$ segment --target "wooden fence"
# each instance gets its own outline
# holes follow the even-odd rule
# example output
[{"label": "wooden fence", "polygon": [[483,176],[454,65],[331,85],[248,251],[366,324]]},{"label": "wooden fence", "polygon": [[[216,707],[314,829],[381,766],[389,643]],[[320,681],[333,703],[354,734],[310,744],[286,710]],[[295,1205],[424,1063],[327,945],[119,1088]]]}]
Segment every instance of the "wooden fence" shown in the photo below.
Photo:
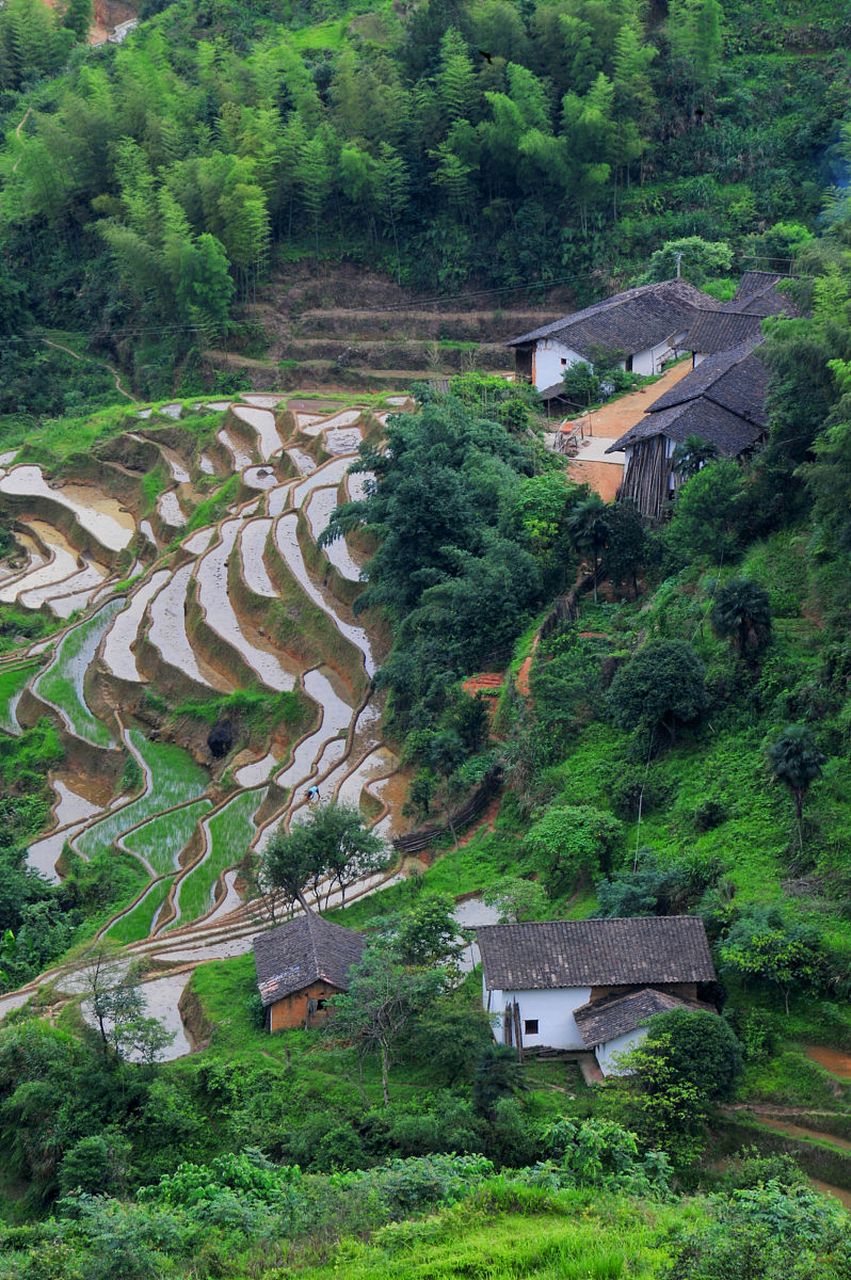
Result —
[{"label": "wooden fence", "polygon": [[445,825],[426,827],[395,838],[393,842],[394,848],[403,855],[417,853],[427,848],[445,834],[457,834],[471,824],[481,813],[498,790],[501,783],[502,773],[501,768],[497,766],[487,774],[480,786],[466,802],[454,813]]}]

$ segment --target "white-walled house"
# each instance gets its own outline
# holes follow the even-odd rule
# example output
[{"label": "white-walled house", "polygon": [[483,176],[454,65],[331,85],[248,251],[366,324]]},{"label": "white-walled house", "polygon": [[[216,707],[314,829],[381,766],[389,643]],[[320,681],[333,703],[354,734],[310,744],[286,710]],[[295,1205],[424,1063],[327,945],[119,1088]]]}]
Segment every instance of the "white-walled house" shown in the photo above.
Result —
[{"label": "white-walled house", "polygon": [[581,360],[593,364],[604,355],[625,369],[643,375],[659,374],[665,361],[680,353],[685,335],[701,313],[719,307],[716,301],[683,280],[670,280],[630,289],[522,335],[507,343],[515,352],[516,377],[530,381],[542,392],[558,386],[567,368]]},{"label": "white-walled house", "polygon": [[593,1051],[603,1075],[617,1071],[616,1054],[635,1046],[646,1034],[645,1022],[656,1013],[680,1006],[714,1010],[714,1006],[702,999],[716,977],[703,922],[693,917],[639,917],[484,926],[476,930],[483,963],[483,1004],[493,1020],[496,1040],[526,1050]]}]

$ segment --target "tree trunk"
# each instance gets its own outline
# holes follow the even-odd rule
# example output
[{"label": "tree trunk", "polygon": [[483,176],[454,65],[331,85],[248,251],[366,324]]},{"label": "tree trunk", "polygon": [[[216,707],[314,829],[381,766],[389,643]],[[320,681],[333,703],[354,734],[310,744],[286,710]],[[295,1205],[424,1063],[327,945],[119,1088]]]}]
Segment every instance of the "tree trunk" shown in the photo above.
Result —
[{"label": "tree trunk", "polygon": [[383,1101],[385,1107],[389,1106],[389,1089],[388,1085],[389,1069],[388,1049],[386,1043],[382,1042],[380,1047],[382,1083]]}]

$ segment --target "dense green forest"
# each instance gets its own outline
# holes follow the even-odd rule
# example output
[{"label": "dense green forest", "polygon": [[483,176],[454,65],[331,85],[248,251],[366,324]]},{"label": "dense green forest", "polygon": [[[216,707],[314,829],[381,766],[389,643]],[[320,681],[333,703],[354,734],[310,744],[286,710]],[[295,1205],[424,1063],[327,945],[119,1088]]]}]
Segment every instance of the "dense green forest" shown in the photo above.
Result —
[{"label": "dense green forest", "polygon": [[190,392],[198,349],[217,335],[273,274],[309,256],[381,265],[407,285],[430,296],[475,283],[506,288],[565,280],[580,303],[639,273],[661,242],[692,234],[731,241],[738,259],[766,266],[789,256],[789,237],[768,231],[777,223],[809,223],[819,212],[823,190],[844,173],[841,122],[846,110],[848,18],[842,6],[749,2],[726,12],[719,0],[673,0],[667,8],[630,1],[552,0],[517,5],[506,0],[429,0],[417,5],[344,8],[341,3],[215,0],[143,6],[144,24],[121,45],[85,53],[59,19],[47,17],[41,0],[13,0],[0,15],[0,97],[7,142],[2,158],[3,410],[54,413],[69,409],[60,391],[46,392],[28,332],[78,330],[86,346],[119,358],[143,394],[167,394],[177,376]]},{"label": "dense green forest", "polygon": [[[0,435],[52,481],[98,482],[155,520],[170,457],[185,469],[185,529],[116,556],[113,596],[186,562],[183,536],[217,531],[259,498],[222,438],[239,420],[194,397],[231,388],[202,370],[204,348],[258,340],[251,308],[285,281],[344,259],[418,295],[452,297],[480,288],[533,306],[558,284],[580,305],[619,285],[672,273],[672,242],[690,238],[686,275],[725,298],[743,267],[787,270],[796,315],[766,320],[761,352],[770,371],[767,443],[744,464],[704,455],[658,527],[570,478],[531,389],[479,370],[412,384],[410,405],[369,396],[351,479],[367,477],[356,501],[339,500],[303,575],[383,646],[374,681],[359,664],[347,694],[382,699],[381,729],[404,773],[406,825],[443,828],[405,878],[325,912],[367,936],[365,953],[325,1027],[266,1033],[251,952],[236,948],[186,974],[179,1012],[195,1052],[158,1062],[170,1036],[145,1005],[143,980],[172,972],[140,950],[128,969],[122,946],[155,925],[141,865],[111,837],[69,856],[58,884],[28,866],[28,847],[51,823],[50,771],[73,769],[68,734],[54,715],[17,722],[9,710],[45,656],[22,648],[64,631],[56,616],[0,602],[0,993],[15,992],[0,1024],[0,1276],[15,1280],[197,1280],[469,1277],[475,1280],[846,1280],[851,1190],[851,214],[846,193],[851,8],[831,1],[427,0],[370,6],[338,0],[143,0],[140,26],[119,46],[85,47],[90,4],[9,0],[0,11],[0,228]],[[471,895],[510,921],[691,914],[704,922],[718,973],[722,1016],[685,1008],[655,1017],[623,1074],[591,1087],[573,1061],[525,1059],[495,1042],[454,912]],[[150,681],[132,705],[187,823],[236,794],[232,765],[243,747],[253,765],[278,732],[288,753],[308,730],[307,698],[249,681],[229,693],[196,684],[192,700]],[[239,866],[250,901],[299,898],[334,868],[333,842],[371,871],[388,861],[361,808],[329,805],[250,852],[248,820],[225,825],[221,868]],[[345,681],[344,646],[319,608],[307,609],[278,565],[260,622]],[[104,686],[100,667],[61,690],[103,734]],[[178,868],[161,850],[175,813],[167,806],[140,829],[168,872],[153,885],[158,909]],[[331,457],[280,405],[272,427],[318,471]],[[320,559],[342,539],[370,561],[362,581],[333,582]],[[451,824],[457,806],[494,778],[500,795],[466,837]],[[125,751],[110,798],[137,804],[150,761]],[[208,777],[210,739],[233,733],[227,767]],[[241,622],[252,615],[234,567],[222,575]],[[300,483],[289,462],[263,460],[279,490]],[[80,983],[73,991],[39,974],[64,961]],[[173,452],[139,463],[147,432]],[[120,379],[157,405],[131,406]],[[196,645],[199,608],[183,605]],[[302,508],[292,536],[309,547]],[[115,916],[124,931],[94,939]],[[213,889],[193,888],[200,914]]]}]

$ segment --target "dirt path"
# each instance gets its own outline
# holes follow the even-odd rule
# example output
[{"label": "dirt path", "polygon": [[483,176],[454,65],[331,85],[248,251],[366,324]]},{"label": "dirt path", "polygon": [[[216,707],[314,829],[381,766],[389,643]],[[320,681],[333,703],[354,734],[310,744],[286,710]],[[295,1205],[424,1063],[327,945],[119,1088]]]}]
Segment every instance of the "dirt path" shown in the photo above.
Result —
[{"label": "dirt path", "polygon": [[68,347],[44,337],[41,340],[44,344],[61,351],[69,355],[76,360],[82,363],[89,362],[96,364],[103,368],[107,369],[114,379],[114,384],[117,391],[134,403],[139,403],[134,395],[123,386],[120,379],[121,375],[110,365],[104,362],[88,356],[82,356]]},{"label": "dirt path", "polygon": [[851,1081],[851,1054],[843,1051],[822,1046],[808,1046],[805,1050],[807,1056],[832,1074],[846,1081]]},{"label": "dirt path", "polygon": [[[570,460],[568,474],[579,483],[586,483],[607,502],[615,499],[623,474],[623,458],[620,454],[617,460],[604,460],[606,448],[641,420],[649,405],[662,396],[691,371],[691,362],[686,359],[673,366],[656,382],[620,398],[586,415],[583,420],[585,427],[577,456]],[[575,418],[562,424],[560,430],[567,431],[577,423]]]}]

